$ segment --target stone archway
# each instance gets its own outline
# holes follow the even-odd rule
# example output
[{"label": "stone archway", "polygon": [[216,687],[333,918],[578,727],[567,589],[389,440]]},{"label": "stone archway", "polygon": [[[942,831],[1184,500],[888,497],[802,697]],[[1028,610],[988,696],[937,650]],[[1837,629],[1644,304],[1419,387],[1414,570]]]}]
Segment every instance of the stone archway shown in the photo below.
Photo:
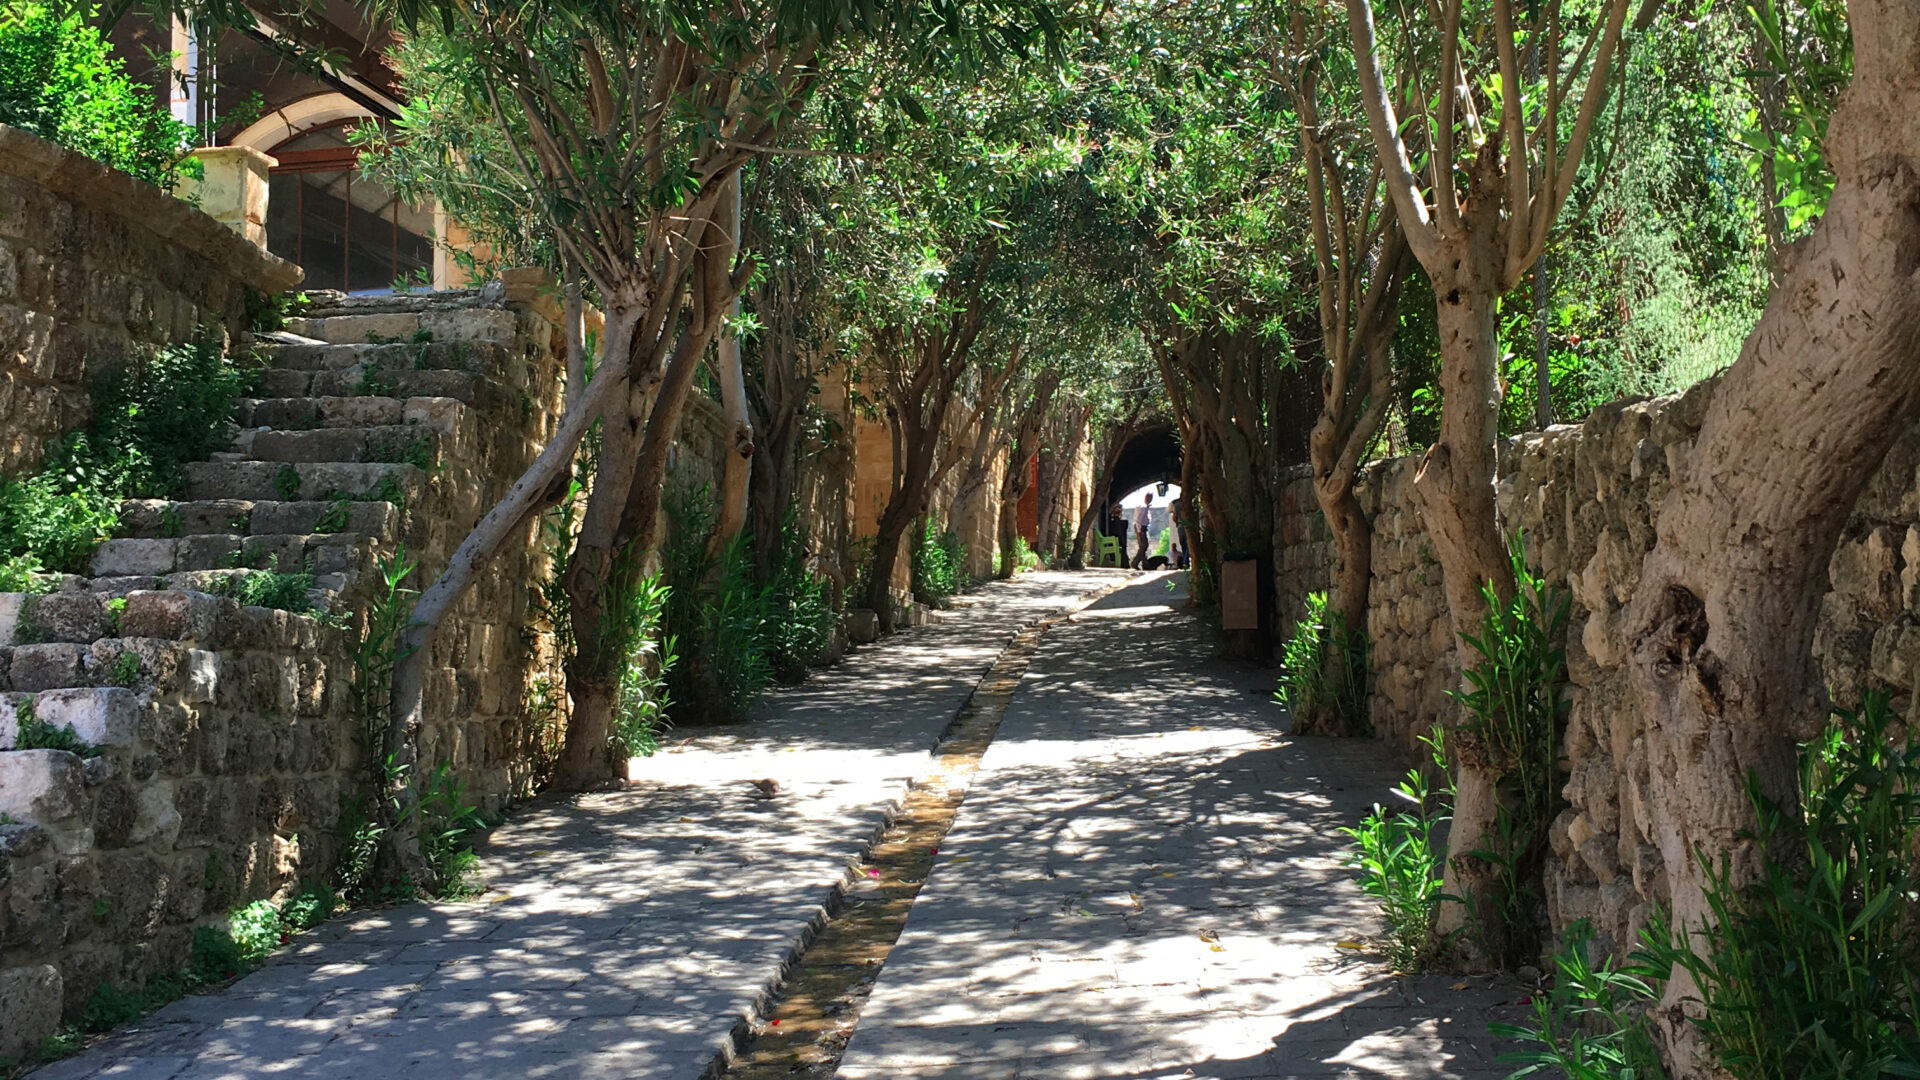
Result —
[{"label": "stone archway", "polygon": [[[1161,484],[1174,485],[1181,481],[1184,457],[1178,434],[1170,421],[1152,423],[1131,435],[1121,449],[1108,474],[1105,489],[1099,493],[1101,531],[1110,535],[1114,525],[1113,512],[1122,499],[1144,486]],[[1123,533],[1127,543],[1131,543],[1130,534]]]}]

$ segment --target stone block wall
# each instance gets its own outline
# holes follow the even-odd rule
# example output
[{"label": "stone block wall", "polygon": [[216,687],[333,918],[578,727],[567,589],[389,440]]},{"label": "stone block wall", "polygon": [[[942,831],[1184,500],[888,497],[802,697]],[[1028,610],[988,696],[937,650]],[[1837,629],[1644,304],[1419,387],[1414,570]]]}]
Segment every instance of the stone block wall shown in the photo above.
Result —
[{"label": "stone block wall", "polygon": [[[1625,612],[1654,539],[1653,519],[1675,476],[1684,469],[1716,381],[1708,380],[1677,396],[1604,405],[1584,421],[1507,441],[1501,456],[1497,497],[1504,531],[1524,530],[1529,564],[1572,596],[1567,649],[1571,708],[1561,754],[1566,807],[1553,824],[1546,887],[1549,915],[1556,931],[1584,917],[1592,921],[1603,947],[1628,952],[1652,907],[1666,899],[1665,868],[1651,833],[1644,727],[1626,670]],[[1894,447],[1858,503],[1829,566],[1830,589],[1824,597],[1813,648],[1835,703],[1854,707],[1869,687],[1910,699],[1920,674],[1920,429]],[[1375,643],[1371,716],[1378,737],[1412,760],[1418,735],[1453,713],[1446,691],[1456,686],[1458,666],[1439,575],[1412,502],[1413,457],[1376,462],[1367,469],[1361,497],[1375,528],[1369,628]],[[1282,492],[1282,532],[1295,547],[1283,553],[1278,576],[1284,611],[1297,612],[1305,592],[1325,588],[1331,549],[1306,478],[1296,478]]]},{"label": "stone block wall", "polygon": [[85,424],[90,415],[86,374],[123,362],[136,348],[188,341],[205,327],[233,335],[245,329],[246,292],[279,293],[300,281],[298,268],[268,254],[192,206],[128,176],[6,125],[0,125],[0,446],[0,474],[13,474],[37,465],[46,441]]},{"label": "stone block wall", "polygon": [[[1373,681],[1370,717],[1376,736],[1411,756],[1418,750],[1418,737],[1452,715],[1447,691],[1455,687],[1459,664],[1450,645],[1451,631],[1439,569],[1413,502],[1412,479],[1419,462],[1413,457],[1373,462],[1364,468],[1356,491],[1374,529],[1368,631],[1373,644]],[[1306,594],[1329,589],[1335,556],[1331,535],[1305,469],[1290,470],[1276,498],[1276,585],[1281,636],[1291,635],[1294,623],[1304,615]]]},{"label": "stone block wall", "polygon": [[0,648],[0,749],[13,745],[15,712],[28,701],[38,718],[73,728],[103,753],[90,759],[54,749],[0,753],[0,883],[0,971],[16,981],[38,979],[56,991],[61,1013],[73,1018],[100,983],[131,984],[185,962],[194,927],[242,903],[291,890],[303,876],[324,880],[339,857],[338,821],[345,796],[355,789],[359,757],[352,727],[350,633],[306,618],[195,593],[150,590],[130,592],[109,638],[97,635],[112,620],[104,594],[73,591],[42,597],[34,617],[48,641]]}]

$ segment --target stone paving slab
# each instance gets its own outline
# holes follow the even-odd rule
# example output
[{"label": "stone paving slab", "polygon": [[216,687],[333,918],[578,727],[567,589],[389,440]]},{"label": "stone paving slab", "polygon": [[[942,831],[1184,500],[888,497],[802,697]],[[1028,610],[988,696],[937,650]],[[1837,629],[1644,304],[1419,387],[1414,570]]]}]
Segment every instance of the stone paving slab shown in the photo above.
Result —
[{"label": "stone paving slab", "polygon": [[843,1080],[1196,1077],[1490,1080],[1508,1075],[1485,1024],[1517,1016],[1524,993],[1507,979],[1395,978],[1381,966],[1335,945],[1379,931],[1375,910],[1342,864],[1343,835],[1396,780],[1399,772],[1376,742],[1288,738],[1284,713],[1270,702],[1272,673],[1214,663],[1208,638],[1161,581],[1149,580],[1117,592],[1049,632],[1020,686],[855,1028],[839,1073]]},{"label": "stone paving slab", "polygon": [[[749,725],[670,732],[662,753],[635,764],[635,783],[622,791],[533,804],[491,835],[481,856],[490,891],[473,902],[429,904],[351,913],[298,938],[263,968],[220,993],[183,999],[77,1056],[39,1070],[35,1079],[252,1080],[269,1077],[430,1078],[693,1078],[708,1073],[759,1007],[861,853],[984,673],[1021,627],[1064,611],[1126,577],[1110,572],[1035,573],[986,587],[934,625],[907,631],[802,685],[770,695]],[[777,796],[760,798],[750,781],[777,780]]]}]

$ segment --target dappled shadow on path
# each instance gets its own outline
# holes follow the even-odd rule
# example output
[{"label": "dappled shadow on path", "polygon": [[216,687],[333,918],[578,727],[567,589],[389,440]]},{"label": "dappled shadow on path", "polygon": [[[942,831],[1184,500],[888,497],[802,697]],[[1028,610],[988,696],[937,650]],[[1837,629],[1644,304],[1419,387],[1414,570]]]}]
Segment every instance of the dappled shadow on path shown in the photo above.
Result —
[{"label": "dappled shadow on path", "polygon": [[[481,853],[491,890],[473,900],[356,912],[304,935],[263,969],[221,993],[186,999],[103,1045],[42,1073],[43,1080],[111,1075],[157,1080],[247,1080],[267,1076],[665,1078],[702,1076],[762,1000],[857,855],[986,669],[1022,625],[1057,614],[1117,574],[1035,574],[984,590],[938,625],[917,629],[860,652],[813,682],[770,695],[748,725],[674,733],[663,753],[636,763],[634,783],[622,791],[535,802],[493,833]],[[750,781],[776,779],[780,793],[763,799]]]},{"label": "dappled shadow on path", "polygon": [[1429,979],[1404,983],[1338,945],[1378,931],[1374,910],[1342,865],[1342,826],[1352,825],[1391,784],[1394,764],[1377,742],[1288,739],[1285,714],[1270,702],[1271,676],[1213,663],[1203,634],[1167,593],[1136,585],[1108,597],[1050,635],[1005,719],[854,1035],[841,1076],[1008,1077],[1493,1077],[1507,1072],[1491,1060],[1485,1022],[1515,991]]}]

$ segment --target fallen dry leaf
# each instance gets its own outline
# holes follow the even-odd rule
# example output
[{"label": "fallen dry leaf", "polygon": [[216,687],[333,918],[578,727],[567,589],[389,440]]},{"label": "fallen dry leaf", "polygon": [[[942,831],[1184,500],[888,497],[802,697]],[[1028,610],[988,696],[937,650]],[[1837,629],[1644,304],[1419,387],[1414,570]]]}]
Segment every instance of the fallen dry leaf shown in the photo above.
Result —
[{"label": "fallen dry leaf", "polygon": [[1363,951],[1368,947],[1362,942],[1346,940],[1336,942],[1336,948],[1359,951]]}]

